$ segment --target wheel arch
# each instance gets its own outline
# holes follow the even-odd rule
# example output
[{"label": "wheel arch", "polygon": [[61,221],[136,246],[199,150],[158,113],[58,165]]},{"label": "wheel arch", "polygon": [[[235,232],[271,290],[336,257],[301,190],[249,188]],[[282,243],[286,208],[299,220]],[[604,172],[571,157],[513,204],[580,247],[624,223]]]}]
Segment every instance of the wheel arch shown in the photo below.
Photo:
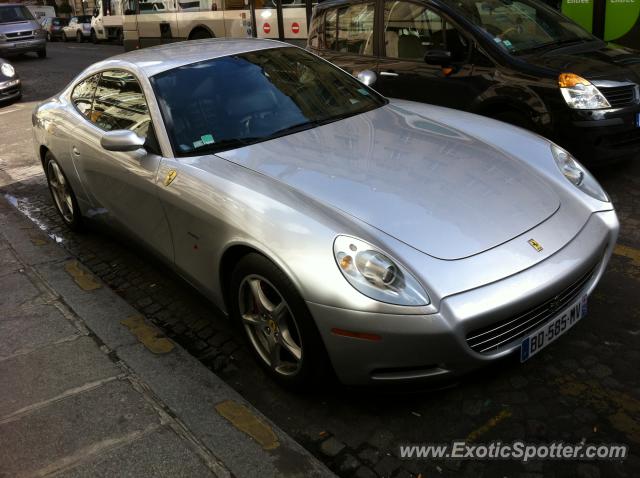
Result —
[{"label": "wheel arch", "polygon": [[202,32],[207,34],[212,38],[216,38],[216,37],[213,31],[207,26],[203,24],[196,24],[191,30],[188,35],[187,39],[190,40],[194,39],[194,35],[198,33],[198,32]]}]

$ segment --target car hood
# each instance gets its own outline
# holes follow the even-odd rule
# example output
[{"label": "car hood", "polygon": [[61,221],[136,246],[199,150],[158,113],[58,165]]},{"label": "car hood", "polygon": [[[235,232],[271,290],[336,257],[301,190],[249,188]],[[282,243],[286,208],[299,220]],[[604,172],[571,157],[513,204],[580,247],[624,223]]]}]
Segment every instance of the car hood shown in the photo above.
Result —
[{"label": "car hood", "polygon": [[3,34],[30,31],[41,29],[41,25],[35,21],[31,20],[24,21],[14,22],[0,24],[0,32]]},{"label": "car hood", "polygon": [[640,55],[633,50],[624,47],[598,42],[591,44],[579,45],[574,48],[565,48],[554,51],[523,57],[528,63],[559,73],[565,72],[573,73],[588,79],[605,79],[615,81],[638,82],[640,78]]},{"label": "car hood", "polygon": [[559,198],[552,188],[527,164],[450,126],[442,124],[394,105],[388,105],[369,112],[312,129],[235,150],[217,153],[221,157],[282,182],[322,202],[347,213],[431,256],[443,259],[459,259],[479,253],[503,243],[543,222],[559,208]]}]

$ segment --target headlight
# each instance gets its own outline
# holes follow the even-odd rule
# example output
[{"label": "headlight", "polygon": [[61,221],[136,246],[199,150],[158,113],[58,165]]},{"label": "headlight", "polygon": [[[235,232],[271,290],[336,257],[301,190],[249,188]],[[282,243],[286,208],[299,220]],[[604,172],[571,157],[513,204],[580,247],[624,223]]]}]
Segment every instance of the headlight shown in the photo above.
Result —
[{"label": "headlight", "polygon": [[404,306],[417,306],[428,305],[430,301],[429,297],[417,280],[404,268],[379,250],[364,241],[348,236],[338,236],[334,242],[334,255],[340,270],[349,283],[357,290],[366,296],[379,301]]},{"label": "headlight", "polygon": [[15,70],[13,66],[7,63],[3,63],[0,67],[0,70],[5,77],[11,78],[16,75],[15,74]]},{"label": "headlight", "polygon": [[563,97],[570,108],[577,109],[599,109],[611,107],[607,99],[603,96],[601,92],[587,80],[577,75],[570,73],[561,73],[558,78],[558,83]]},{"label": "headlight", "polygon": [[569,153],[555,144],[551,144],[551,148],[554,159],[558,167],[567,180],[585,193],[594,198],[604,202],[609,202],[608,196],[593,176]]}]

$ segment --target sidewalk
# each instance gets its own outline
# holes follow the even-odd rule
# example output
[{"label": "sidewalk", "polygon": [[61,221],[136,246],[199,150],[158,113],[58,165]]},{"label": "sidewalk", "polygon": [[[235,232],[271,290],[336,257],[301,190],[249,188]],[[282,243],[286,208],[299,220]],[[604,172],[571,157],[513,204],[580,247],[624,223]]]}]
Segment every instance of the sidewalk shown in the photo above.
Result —
[{"label": "sidewalk", "polygon": [[129,476],[133,477],[186,476],[202,477],[333,476],[326,468],[297,443],[271,423],[215,375],[177,345],[166,338],[112,291],[89,273],[44,233],[0,198],[0,476]]}]

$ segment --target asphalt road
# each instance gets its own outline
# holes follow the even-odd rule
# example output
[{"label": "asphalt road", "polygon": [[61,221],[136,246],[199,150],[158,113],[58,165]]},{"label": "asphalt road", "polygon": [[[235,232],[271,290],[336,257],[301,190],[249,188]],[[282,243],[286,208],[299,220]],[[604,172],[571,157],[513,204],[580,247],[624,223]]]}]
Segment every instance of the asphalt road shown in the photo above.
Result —
[{"label": "asphalt road", "polygon": [[[50,44],[48,58],[24,57],[12,61],[24,81],[24,99],[17,104],[0,106],[0,192],[135,307],[224,379],[266,415],[304,445],[341,476],[432,476],[585,477],[640,477],[640,271],[640,163],[627,163],[594,171],[616,203],[622,227],[618,248],[599,287],[590,299],[588,316],[568,334],[524,365],[511,359],[467,377],[445,389],[396,393],[373,390],[354,390],[335,385],[309,395],[296,395],[278,388],[264,375],[248,353],[239,334],[206,301],[169,270],[127,240],[94,228],[85,234],[74,234],[65,229],[52,206],[40,165],[32,151],[30,114],[35,103],[57,92],[85,66],[121,51],[116,45]],[[493,441],[563,442],[623,443],[629,446],[632,454],[623,462],[534,461],[526,464],[512,461],[450,461],[404,460],[397,458],[399,444],[452,441],[466,438],[476,443]]]}]

